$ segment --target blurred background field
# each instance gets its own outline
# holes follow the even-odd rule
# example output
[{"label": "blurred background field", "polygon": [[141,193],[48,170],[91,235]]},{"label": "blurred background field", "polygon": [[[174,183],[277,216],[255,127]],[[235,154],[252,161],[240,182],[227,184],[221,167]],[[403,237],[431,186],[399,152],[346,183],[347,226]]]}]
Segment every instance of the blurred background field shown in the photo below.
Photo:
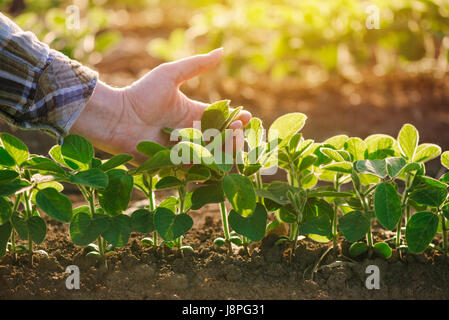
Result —
[{"label": "blurred background field", "polygon": [[[305,135],[318,141],[335,134],[365,137],[373,133],[386,133],[395,136],[404,122],[412,123],[420,130],[422,142],[439,143],[445,150],[449,149],[449,0],[375,0],[369,1],[349,0],[108,0],[0,0],[0,10],[15,20],[23,29],[33,31],[41,41],[100,72],[100,78],[113,86],[126,86],[159,64],[221,47],[225,49],[224,61],[215,71],[184,83],[182,90],[192,98],[208,102],[226,98],[231,100],[233,105],[242,105],[268,125],[277,117],[288,112],[297,111],[307,113],[309,119],[304,130]],[[46,152],[54,140],[42,134],[14,131],[18,136],[26,140],[35,152]],[[379,9],[379,29],[368,29],[366,23],[372,23],[373,12],[366,9],[373,5]],[[79,9],[79,28],[67,28],[73,21],[73,4]],[[8,130],[6,125],[2,124],[2,130]]]}]

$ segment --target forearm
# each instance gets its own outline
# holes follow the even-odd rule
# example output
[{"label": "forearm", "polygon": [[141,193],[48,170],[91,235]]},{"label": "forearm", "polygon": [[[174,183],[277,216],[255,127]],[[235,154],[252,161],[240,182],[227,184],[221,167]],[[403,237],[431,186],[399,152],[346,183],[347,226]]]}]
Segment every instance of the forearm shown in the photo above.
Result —
[{"label": "forearm", "polygon": [[97,74],[91,70],[72,60],[60,53],[51,49],[45,44],[41,42],[30,32],[24,32],[10,20],[0,13],[0,115],[11,123],[23,128],[34,129],[44,129],[59,137],[66,135],[91,96],[97,81]]},{"label": "forearm", "polygon": [[106,151],[112,152],[110,143],[111,139],[111,135],[121,118],[121,114],[123,109],[123,89],[113,88],[102,82],[98,81],[94,91],[83,110],[74,123],[70,131],[71,134],[76,134],[81,135],[92,142],[94,146]]}]

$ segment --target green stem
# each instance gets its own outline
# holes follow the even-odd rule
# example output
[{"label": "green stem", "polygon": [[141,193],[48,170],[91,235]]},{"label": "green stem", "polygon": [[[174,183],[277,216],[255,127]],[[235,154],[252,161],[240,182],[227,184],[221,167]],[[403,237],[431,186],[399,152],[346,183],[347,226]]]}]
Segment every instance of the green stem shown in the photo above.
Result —
[{"label": "green stem", "polygon": [[[155,201],[153,187],[153,181],[152,176],[150,176],[147,174],[145,174],[144,177],[144,181],[146,181],[147,182],[148,192],[149,206],[150,212],[154,212],[155,210]],[[158,246],[158,237],[157,232],[155,229],[153,232],[153,245],[156,249]]]},{"label": "green stem", "polygon": [[358,197],[362,203],[364,211],[364,213],[368,215],[369,221],[369,230],[367,234],[367,239],[368,245],[371,249],[373,247],[372,230],[372,219],[371,215],[369,211],[369,207],[366,201],[367,201],[364,195],[361,194],[360,190],[355,189],[356,193]]},{"label": "green stem", "polygon": [[[30,219],[32,216],[31,203],[31,195],[26,192],[24,194],[24,199],[27,218],[28,219]],[[31,259],[31,264],[33,264],[33,243],[29,234],[28,235],[28,249]]]},{"label": "green stem", "polygon": [[402,221],[404,218],[404,213],[403,215],[404,209],[405,209],[407,213],[406,215],[407,219],[406,221],[408,221],[409,217],[409,208],[407,204],[408,192],[409,192],[411,177],[409,174],[407,177],[406,184],[404,192],[402,196],[401,209],[401,217],[398,224],[397,228],[396,237],[396,249],[397,247],[398,249],[401,244],[401,237]]},{"label": "green stem", "polygon": [[88,200],[89,204],[91,218],[92,216],[92,219],[95,213],[95,202],[94,204],[95,193],[96,192],[92,191],[88,194],[88,198],[85,200]]},{"label": "green stem", "polygon": [[444,215],[441,211],[440,214],[442,227],[443,245],[443,250],[446,255],[447,252],[447,235],[446,220]]},{"label": "green stem", "polygon": [[296,232],[297,234],[298,224],[296,223],[291,223],[290,226],[290,237],[289,235],[290,241],[294,241],[295,240]]},{"label": "green stem", "polygon": [[[180,214],[184,212],[185,201],[186,193],[186,187],[187,186],[183,185],[178,188],[178,194],[180,202],[179,210],[178,214]],[[182,246],[182,236],[179,237],[179,238],[175,240],[175,242],[180,249]]]},{"label": "green stem", "polygon": [[[16,260],[17,256],[16,252],[15,233],[15,229],[11,220],[11,223],[10,221],[12,227],[11,240],[12,250],[14,254],[14,260]],[[21,195],[21,194],[20,194],[16,197],[13,208],[12,213],[13,215],[17,210],[20,203]]]},{"label": "green stem", "polygon": [[220,209],[221,213],[223,230],[224,230],[225,240],[228,241],[230,240],[230,233],[228,223],[227,211],[224,200],[223,202],[220,203]]},{"label": "green stem", "polygon": [[[334,252],[336,253],[338,252],[337,241],[338,232],[337,228],[338,212],[338,207],[335,202],[334,205],[334,211],[332,228],[333,238],[333,244]],[[339,182],[339,175],[337,175],[334,182],[334,187],[337,192],[339,192],[340,187]]]},{"label": "green stem", "polygon": [[[95,213],[95,191],[94,189],[86,190],[84,187],[80,186],[80,190],[84,190],[83,194],[85,197],[89,204],[89,209],[92,219]],[[105,258],[105,242],[101,235],[99,235],[97,239],[100,256],[103,258]],[[107,260],[105,259],[104,259],[105,267],[108,268]]]}]

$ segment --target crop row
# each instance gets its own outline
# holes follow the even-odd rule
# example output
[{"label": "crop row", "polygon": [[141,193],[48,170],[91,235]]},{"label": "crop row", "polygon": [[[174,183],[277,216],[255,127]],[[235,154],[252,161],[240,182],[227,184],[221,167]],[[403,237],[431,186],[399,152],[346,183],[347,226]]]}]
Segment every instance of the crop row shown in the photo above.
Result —
[{"label": "crop row", "polygon": [[[227,128],[241,108],[230,112],[228,100],[213,103],[204,113],[200,128],[164,129],[176,143],[169,147],[148,141],[139,143],[136,150],[149,158],[137,168],[129,169],[124,165],[133,159],[132,155],[120,154],[106,160],[96,158],[91,144],[81,136],[71,135],[65,137],[63,144],[54,146],[49,152],[50,157],[30,154],[25,144],[13,136],[5,133],[0,135],[0,255],[26,253],[33,254],[33,243],[42,244],[46,235],[46,222],[41,216],[42,212],[57,221],[69,224],[70,237],[74,244],[89,248],[89,256],[104,259],[115,253],[113,248],[127,246],[131,231],[143,234],[142,246],[164,246],[188,250],[194,249],[183,243],[183,237],[192,227],[193,221],[189,213],[211,203],[217,204],[221,210],[223,236],[214,240],[215,245],[231,248],[232,244],[246,248],[249,243],[260,241],[266,233],[286,223],[290,232],[277,241],[291,243],[294,252],[297,242],[305,236],[319,242],[332,242],[337,251],[342,237],[352,243],[349,252],[352,257],[376,254],[389,259],[394,249],[420,253],[430,247],[447,252],[447,221],[449,217],[448,172],[438,179],[426,176],[425,162],[440,156],[442,165],[449,169],[449,152],[442,153],[438,145],[426,143],[419,144],[419,135],[415,127],[409,124],[403,126],[396,139],[386,134],[376,134],[363,139],[339,134],[320,143],[304,138],[300,132],[308,118],[303,113],[291,113],[278,118],[265,133],[261,119],[253,118],[244,131],[245,148],[228,148],[226,141],[234,141],[233,132]],[[68,197],[62,193],[64,183],[76,185],[88,204],[74,208]],[[375,218],[384,228],[396,232],[393,241],[374,243],[372,228]],[[134,188],[141,190],[149,200],[148,205],[125,215]],[[262,182],[262,172],[278,167],[287,172],[287,181]],[[178,193],[157,204],[153,193],[165,189],[174,189]],[[436,242],[435,235],[442,232],[442,242]],[[225,204],[226,198],[232,207],[228,213]],[[19,244],[17,236],[25,243]]]}]

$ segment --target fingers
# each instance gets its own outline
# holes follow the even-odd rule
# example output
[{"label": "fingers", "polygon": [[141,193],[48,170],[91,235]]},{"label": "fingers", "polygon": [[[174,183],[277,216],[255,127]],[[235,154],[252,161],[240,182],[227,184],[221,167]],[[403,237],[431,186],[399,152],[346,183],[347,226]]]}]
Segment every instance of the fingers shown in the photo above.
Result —
[{"label": "fingers", "polygon": [[169,63],[165,65],[166,70],[172,73],[172,77],[178,86],[187,80],[198,75],[206,72],[210,70],[216,66],[220,61],[223,55],[223,48],[219,48],[212,51],[207,54],[197,55]]},{"label": "fingers", "polygon": [[252,115],[249,111],[243,110],[241,111],[240,111],[236,120],[240,120],[242,124],[242,127],[246,127],[247,123],[248,124],[252,117]]}]

